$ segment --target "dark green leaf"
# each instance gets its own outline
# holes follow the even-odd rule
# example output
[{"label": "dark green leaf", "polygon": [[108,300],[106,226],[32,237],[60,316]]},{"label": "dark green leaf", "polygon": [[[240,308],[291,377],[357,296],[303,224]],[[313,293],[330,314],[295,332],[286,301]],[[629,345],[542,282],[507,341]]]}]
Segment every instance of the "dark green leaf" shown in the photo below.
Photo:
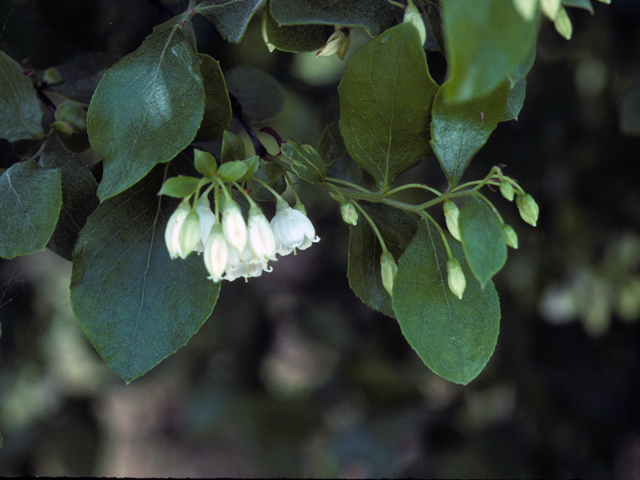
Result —
[{"label": "dark green leaf", "polygon": [[[264,161],[260,167],[259,167],[254,176],[266,183],[278,193],[281,194],[286,190],[287,186],[286,182],[284,178],[285,172],[281,166],[272,161]],[[248,189],[253,199],[257,201],[270,201],[275,202],[276,198],[257,181],[253,180],[249,182]]]},{"label": "dark green leaf", "polygon": [[351,158],[345,146],[338,124],[334,123],[330,123],[325,129],[319,141],[317,150],[325,163],[327,170],[327,176],[330,177],[348,181],[355,184],[359,184],[362,178],[362,171],[358,164]]},{"label": "dark green leaf", "polygon": [[126,56],[105,73],[93,96],[87,118],[89,138],[93,149],[104,161],[104,173],[97,194],[102,200],[113,196],[129,188],[145,176],[156,164],[169,161],[190,144],[194,138],[202,120],[205,104],[203,83],[200,75],[199,58],[191,48],[182,31],[176,27],[146,39],[136,51]]},{"label": "dark green leaf", "polygon": [[429,135],[429,125],[431,105],[438,86],[431,78],[417,29],[409,22],[391,28],[365,45],[351,59],[338,88],[341,108],[340,129],[347,149],[354,160],[365,170],[371,174],[382,191],[388,190],[399,174],[418,164],[430,152]]},{"label": "dark green leaf", "polygon": [[509,93],[507,99],[507,103],[500,121],[517,120],[519,114],[523,106],[526,95],[526,80],[524,79],[519,80],[509,89]]},{"label": "dark green leaf", "polygon": [[247,170],[247,166],[244,162],[240,161],[233,161],[221,164],[218,170],[217,175],[223,180],[227,182],[238,181],[246,174]]},{"label": "dark green leaf", "polygon": [[319,49],[325,45],[326,41],[334,31],[334,27],[327,25],[305,25],[279,26],[270,13],[267,4],[263,12],[263,27],[269,42],[272,46],[282,51],[298,53],[303,52],[307,52]]},{"label": "dark green leaf", "polygon": [[536,46],[534,42],[530,51],[523,61],[521,62],[509,73],[508,78],[511,86],[519,81],[519,80],[524,79],[531,69],[534,63],[536,56]]},{"label": "dark green leaf", "polygon": [[454,256],[458,259],[467,278],[467,285],[461,301],[448,289],[447,266],[448,256],[439,234],[430,223],[422,220],[416,235],[400,259],[393,289],[393,307],[404,336],[427,366],[436,374],[454,383],[466,384],[478,376],[489,360],[496,346],[499,330],[500,312],[498,296],[491,281],[483,288],[476,281],[470,281],[472,273],[463,258],[462,246],[449,236],[448,240]]},{"label": "dark green leaf", "polygon": [[215,25],[218,31],[228,42],[239,43],[244,34],[248,24],[252,17],[264,0],[205,0],[196,7],[195,11],[201,14]]},{"label": "dark green leaf", "polygon": [[562,0],[561,2],[563,6],[568,7],[572,7],[581,8],[588,11],[593,15],[595,13],[592,5],[590,0]]},{"label": "dark green leaf", "polygon": [[205,54],[197,54],[201,61],[200,68],[204,84],[205,98],[204,116],[196,137],[195,141],[211,141],[220,138],[228,127],[232,117],[231,105],[224,77],[217,61]]},{"label": "dark green leaf", "polygon": [[506,105],[509,92],[508,82],[504,82],[502,86],[487,97],[466,103],[452,105],[447,103],[443,93],[446,87],[446,83],[438,92],[434,100],[432,114],[431,131],[433,151],[438,159],[451,187],[455,187],[474,156],[486,142],[501,119]]},{"label": "dark green leaf", "polygon": [[316,150],[311,145],[302,144],[294,139],[288,139],[281,147],[281,152],[292,162],[291,167],[296,175],[307,182],[316,183],[322,182],[326,176],[326,169],[325,164]]},{"label": "dark green leaf", "polygon": [[163,182],[166,166],[159,166],[129,190],[102,202],[82,230],[75,249],[71,286],[71,304],[84,332],[105,362],[114,372],[128,382],[142,375],[185,344],[210,315],[218,296],[220,286],[208,280],[202,257],[193,254],[185,260],[171,260],[165,246],[164,233],[167,220],[178,204],[177,200],[157,195]]},{"label": "dark green leaf", "polygon": [[72,252],[77,240],[80,231],[85,224],[89,215],[98,207],[99,201],[96,194],[98,185],[93,175],[87,166],[78,159],[76,155],[65,153],[48,153],[43,156],[39,162],[42,167],[49,169],[61,169],[62,205],[56,227],[47,245],[49,249],[66,260],[72,261]]},{"label": "dark green leaf", "polygon": [[270,0],[271,14],[280,25],[305,25],[315,24],[351,26],[361,26],[367,29],[371,35],[376,36],[395,24],[395,8],[386,0],[342,0],[338,2],[323,0]]},{"label": "dark green leaf", "polygon": [[235,96],[242,108],[242,112],[250,121],[259,122],[264,122],[272,119],[279,115],[284,107],[285,99],[285,93],[283,89],[274,77],[263,71],[256,68],[245,66],[238,66],[226,72],[225,76],[228,89],[231,94]]},{"label": "dark green leaf", "polygon": [[177,198],[184,198],[194,193],[198,186],[200,179],[189,176],[180,175],[168,179],[163,185],[158,195],[166,195]]},{"label": "dark green leaf", "polygon": [[256,155],[241,161],[246,165],[246,171],[244,175],[238,179],[238,183],[243,183],[249,181],[257,171],[260,165],[260,157]]},{"label": "dark green leaf", "polygon": [[450,69],[445,93],[447,102],[462,103],[481,98],[489,94],[505,81],[509,73],[531,53],[536,41],[537,25],[535,21],[527,22],[514,7],[513,0],[447,0],[443,5],[443,22],[445,34],[446,50]]},{"label": "dark green leaf", "polygon": [[[350,227],[349,248],[348,277],[350,286],[354,292],[366,305],[395,319],[390,296],[382,284],[380,258],[382,251],[379,240],[365,218],[361,215],[356,226]],[[387,247],[397,261],[411,241],[417,229],[418,221],[416,217],[403,211],[382,204],[362,202],[361,205],[371,217],[381,233]]]},{"label": "dark green leaf", "polygon": [[39,167],[34,160],[20,162],[13,165],[0,176],[0,245],[0,257],[8,259],[44,250],[56,227],[62,204],[61,173],[60,169],[52,170]]},{"label": "dark green leaf", "polygon": [[505,264],[507,257],[506,241],[502,226],[496,215],[486,202],[472,195],[462,207],[459,217],[459,229],[465,254],[470,267],[478,281],[483,285],[493,277]]},{"label": "dark green leaf", "polygon": [[221,152],[221,162],[224,163],[235,161],[239,161],[245,159],[245,148],[244,141],[238,136],[228,131],[224,131]]},{"label": "dark green leaf", "polygon": [[57,132],[58,139],[66,149],[72,152],[76,153],[80,153],[85,151],[89,149],[90,145],[87,132],[74,133],[69,136]]},{"label": "dark green leaf", "polygon": [[43,116],[37,96],[30,79],[24,75],[23,68],[6,54],[0,50],[0,137],[11,142],[24,139],[38,139],[43,137],[42,120]]},{"label": "dark green leaf", "polygon": [[96,52],[82,54],[72,60],[55,67],[63,81],[54,85],[47,86],[47,89],[67,98],[87,104],[89,104],[93,94],[104,73],[118,60],[117,56],[104,52]]}]

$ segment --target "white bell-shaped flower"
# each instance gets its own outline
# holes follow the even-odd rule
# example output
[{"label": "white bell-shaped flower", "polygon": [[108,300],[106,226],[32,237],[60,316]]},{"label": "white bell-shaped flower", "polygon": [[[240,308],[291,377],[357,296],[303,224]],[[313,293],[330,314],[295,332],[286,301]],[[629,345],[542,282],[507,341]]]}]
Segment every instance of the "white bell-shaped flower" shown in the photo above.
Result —
[{"label": "white bell-shaped flower", "polygon": [[277,213],[271,221],[271,227],[275,237],[279,246],[277,252],[281,255],[287,255],[296,249],[304,250],[321,239],[315,235],[315,230],[312,223],[305,214],[292,208],[280,197],[277,204]]},{"label": "white bell-shaped flower", "polygon": [[247,227],[239,206],[236,202],[230,199],[225,199],[222,215],[222,226],[224,234],[230,246],[234,248],[237,252],[241,252],[245,249],[247,242]]},{"label": "white bell-shaped flower", "polygon": [[210,275],[208,278],[218,283],[222,278],[227,266],[229,248],[225,237],[219,224],[212,228],[204,248],[204,263]]},{"label": "white bell-shaped flower", "polygon": [[186,197],[180,204],[170,217],[167,222],[165,233],[165,240],[168,251],[171,258],[174,259],[180,255],[180,245],[179,241],[180,237],[180,232],[186,218],[191,210],[191,205]]},{"label": "white bell-shaped flower", "polygon": [[187,215],[181,227],[179,234],[179,255],[182,259],[186,259],[192,252],[198,248],[200,241],[200,233],[199,218],[196,212],[191,210]]},{"label": "white bell-shaped flower", "polygon": [[275,237],[269,222],[264,215],[261,209],[257,205],[253,205],[249,211],[248,226],[248,244],[256,259],[262,260],[267,259],[276,260],[276,250],[277,246]]},{"label": "white bell-shaped flower", "polygon": [[196,212],[198,215],[200,223],[200,243],[197,249],[198,253],[202,252],[211,232],[211,230],[216,221],[215,215],[211,209],[209,200],[205,194],[198,201],[196,205]]}]

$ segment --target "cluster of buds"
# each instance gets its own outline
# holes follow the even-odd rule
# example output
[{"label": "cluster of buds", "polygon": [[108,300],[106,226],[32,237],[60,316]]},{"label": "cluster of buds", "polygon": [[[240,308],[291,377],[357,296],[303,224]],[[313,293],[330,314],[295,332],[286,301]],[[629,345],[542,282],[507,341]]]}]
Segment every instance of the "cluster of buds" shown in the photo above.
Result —
[{"label": "cluster of buds", "polygon": [[185,258],[194,251],[203,254],[204,262],[211,280],[218,283],[221,279],[232,281],[240,277],[248,278],[260,276],[263,271],[273,271],[267,262],[276,260],[276,254],[287,255],[297,249],[303,250],[319,241],[312,224],[304,212],[301,204],[292,209],[285,200],[279,197],[274,218],[269,222],[260,208],[254,203],[251,207],[246,222],[238,204],[228,196],[224,200],[220,222],[212,211],[206,194],[197,201],[195,210],[191,207],[188,197],[184,199],[169,219],[165,233],[165,239],[170,258]]}]

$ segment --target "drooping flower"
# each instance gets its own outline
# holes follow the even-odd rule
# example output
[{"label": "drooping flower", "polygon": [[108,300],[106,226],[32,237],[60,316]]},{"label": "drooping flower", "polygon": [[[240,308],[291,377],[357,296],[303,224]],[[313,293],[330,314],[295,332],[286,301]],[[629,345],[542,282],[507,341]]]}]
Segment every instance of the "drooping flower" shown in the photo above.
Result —
[{"label": "drooping flower", "polygon": [[234,248],[238,252],[242,252],[245,248],[247,241],[247,227],[239,206],[236,202],[231,199],[225,199],[224,206],[222,212],[222,226],[224,234],[230,246]]},{"label": "drooping flower", "polygon": [[224,279],[230,281],[232,281],[240,277],[244,277],[246,279],[250,277],[257,277],[261,275],[263,271],[271,272],[272,268],[268,266],[267,260],[255,257],[248,244],[240,255],[234,248],[229,248],[228,256]]},{"label": "drooping flower", "polygon": [[170,257],[174,259],[180,256],[180,245],[179,247],[180,232],[186,218],[191,210],[191,205],[186,197],[179,205],[170,217],[167,222],[165,233],[165,241]]},{"label": "drooping flower", "polygon": [[200,243],[197,249],[198,253],[202,252],[207,241],[210,235],[211,230],[216,221],[215,215],[211,209],[209,200],[206,195],[201,196],[196,205],[196,211],[198,215],[200,223]]},{"label": "drooping flower", "polygon": [[269,222],[264,215],[262,211],[258,206],[254,205],[249,211],[248,226],[248,244],[255,257],[261,260],[265,259],[276,260],[276,256],[277,245],[275,237]]},{"label": "drooping flower", "polygon": [[386,249],[382,254],[380,259],[381,269],[381,274],[383,285],[389,294],[392,295],[393,285],[394,280],[397,273],[398,268],[394,258],[392,254]]},{"label": "drooping flower", "polygon": [[461,238],[459,228],[459,217],[460,211],[456,204],[453,201],[446,199],[443,206],[445,216],[446,224],[451,234],[456,240],[461,241]]},{"label": "drooping flower", "polygon": [[516,233],[513,228],[509,225],[505,224],[503,228],[504,233],[505,237],[506,245],[517,250],[518,246],[518,237]]},{"label": "drooping flower", "polygon": [[449,258],[447,265],[448,275],[448,285],[451,291],[462,301],[463,294],[466,287],[466,280],[463,272],[459,262],[454,258]]},{"label": "drooping flower", "polygon": [[217,283],[222,279],[226,269],[229,253],[229,248],[225,237],[219,224],[212,228],[204,248],[204,263],[210,275],[208,278]]},{"label": "drooping flower", "polygon": [[537,204],[531,195],[527,194],[523,195],[518,195],[516,198],[516,204],[519,210],[520,215],[524,221],[535,227],[537,223],[537,221],[539,214],[539,208]]},{"label": "drooping flower", "polygon": [[284,199],[279,198],[276,207],[277,209],[276,214],[271,221],[271,227],[278,244],[279,244],[277,252],[281,255],[287,255],[296,249],[305,250],[313,243],[319,242],[320,238],[316,236],[313,225],[306,215],[298,210],[291,208]]},{"label": "drooping flower", "polygon": [[192,210],[190,210],[181,227],[179,234],[179,255],[182,259],[186,259],[192,252],[198,248],[200,241],[200,231],[199,218],[197,213]]},{"label": "drooping flower", "polygon": [[356,209],[353,203],[345,201],[340,204],[342,219],[347,223],[356,226],[359,217]]}]

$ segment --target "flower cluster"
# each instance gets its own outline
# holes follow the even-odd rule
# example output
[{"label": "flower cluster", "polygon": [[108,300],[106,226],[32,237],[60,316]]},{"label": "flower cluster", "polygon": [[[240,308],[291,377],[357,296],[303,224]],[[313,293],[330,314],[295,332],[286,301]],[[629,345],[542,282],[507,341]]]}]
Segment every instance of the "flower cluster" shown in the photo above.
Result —
[{"label": "flower cluster", "polygon": [[193,250],[203,254],[204,262],[212,280],[218,283],[221,279],[232,281],[240,277],[248,278],[260,276],[263,271],[273,271],[267,262],[276,260],[276,254],[287,255],[297,249],[303,250],[319,241],[312,224],[304,212],[301,204],[292,209],[285,200],[279,197],[274,218],[269,222],[258,205],[252,203],[247,222],[243,217],[240,207],[230,196],[222,199],[223,203],[220,222],[212,209],[206,194],[197,201],[195,210],[192,209],[188,199],[184,199],[169,219],[165,233],[165,239],[170,258],[186,258]]}]

